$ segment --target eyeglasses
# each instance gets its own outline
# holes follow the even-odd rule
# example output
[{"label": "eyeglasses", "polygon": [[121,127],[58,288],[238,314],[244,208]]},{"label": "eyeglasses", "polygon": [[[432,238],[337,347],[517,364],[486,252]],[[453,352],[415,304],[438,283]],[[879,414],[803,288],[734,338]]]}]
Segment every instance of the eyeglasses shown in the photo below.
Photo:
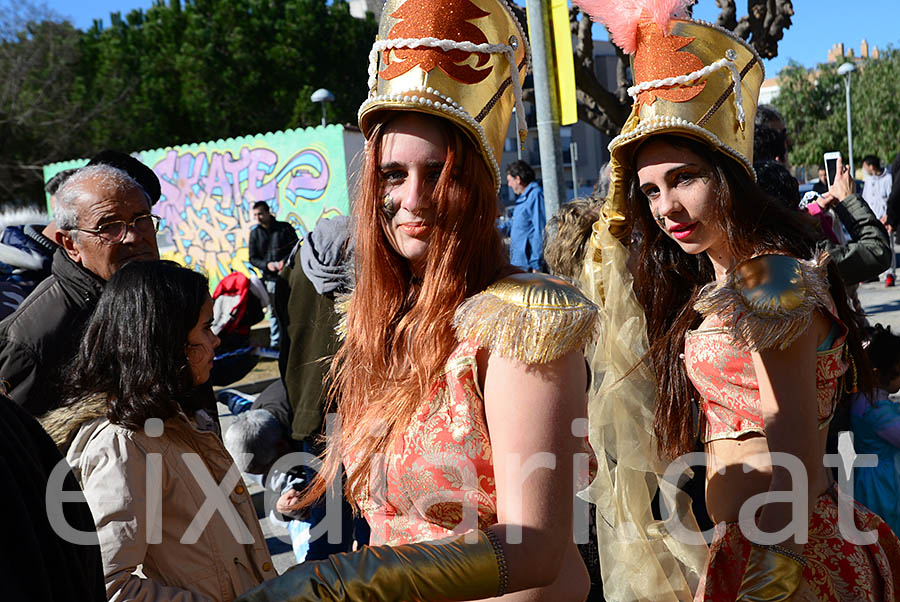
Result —
[{"label": "eyeglasses", "polygon": [[128,228],[131,227],[139,234],[143,235],[158,231],[159,225],[161,218],[151,214],[139,215],[129,222],[122,220],[109,222],[95,229],[81,228],[73,228],[72,230],[84,232],[97,236],[105,242],[112,244],[118,244],[122,243],[127,235]]}]

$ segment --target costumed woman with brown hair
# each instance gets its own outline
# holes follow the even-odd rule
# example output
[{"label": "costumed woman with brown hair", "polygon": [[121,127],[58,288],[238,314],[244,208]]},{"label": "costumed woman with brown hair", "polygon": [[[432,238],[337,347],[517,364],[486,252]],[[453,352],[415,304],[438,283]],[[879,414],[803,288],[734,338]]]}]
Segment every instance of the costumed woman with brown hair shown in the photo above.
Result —
[{"label": "costumed woman with brown hair", "polygon": [[587,376],[582,348],[596,330],[596,307],[566,282],[543,275],[517,273],[508,263],[497,229],[500,157],[513,103],[517,102],[520,135],[525,136],[520,86],[528,65],[528,48],[523,32],[505,0],[399,0],[387,2],[370,63],[369,99],[360,108],[360,126],[367,140],[360,192],[352,209],[355,226],[355,288],[346,303],[343,343],[333,362],[332,376],[341,432],[328,446],[324,467],[307,498],[322,494],[344,463],[347,473],[346,492],[370,523],[375,546],[299,566],[273,582],[248,594],[244,600],[471,600],[510,594],[512,600],[583,600],[588,594],[588,575],[572,537],[575,461],[588,464],[579,419],[586,415]]},{"label": "costumed woman with brown hair", "polygon": [[[783,209],[758,189],[752,164],[753,117],[764,72],[759,56],[750,46],[718,27],[684,18],[688,0],[578,0],[583,9],[608,27],[615,43],[632,56],[634,108],[621,133],[610,144],[612,167],[610,194],[595,227],[586,270],[605,325],[593,364],[604,373],[590,403],[591,443],[605,462],[590,489],[598,508],[599,547],[606,600],[893,600],[900,596],[900,544],[880,519],[839,492],[823,462],[829,421],[845,393],[867,380],[860,344],[840,277],[825,255],[817,253],[818,240],[803,213]],[[684,495],[676,490],[678,476],[706,462],[706,504],[716,526],[709,548],[700,536]],[[655,520],[650,506],[659,486],[663,520]],[[687,457],[699,436],[706,457]],[[633,276],[625,267],[630,249],[638,254]]]}]

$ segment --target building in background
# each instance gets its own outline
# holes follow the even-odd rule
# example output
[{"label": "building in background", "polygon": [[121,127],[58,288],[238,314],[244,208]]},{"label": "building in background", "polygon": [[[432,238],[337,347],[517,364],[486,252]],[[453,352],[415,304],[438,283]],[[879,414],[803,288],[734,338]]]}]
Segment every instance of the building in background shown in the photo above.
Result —
[{"label": "building in background", "polygon": [[[858,56],[853,48],[846,48],[843,43],[836,43],[828,50],[827,57],[827,63],[832,64],[838,62],[844,63],[847,60],[851,60],[858,64],[868,59],[877,60],[881,57],[877,46],[870,47],[866,39],[862,39]],[[766,79],[763,83],[761,87],[759,99],[759,104],[771,104],[778,95],[780,90],[779,79],[777,75],[775,77]]]},{"label": "building in background", "polygon": [[373,12],[376,21],[380,22],[382,8],[384,4],[384,0],[349,0],[351,16],[358,18],[364,19],[366,15],[366,12]]},{"label": "building in background", "polygon": [[877,46],[873,46],[871,50],[866,39],[862,39],[858,58],[853,48],[846,49],[846,51],[843,43],[835,43],[827,53],[827,63],[844,62],[843,59],[850,59],[858,62],[861,59],[880,59],[880,54]]},{"label": "building in background", "polygon": [[775,77],[765,79],[761,85],[759,97],[759,104],[771,104],[778,95],[780,90],[779,80],[777,76]]},{"label": "building in background", "polygon": [[[563,177],[566,189],[565,200],[570,200],[576,196],[587,196],[591,193],[598,177],[601,166],[609,160],[608,146],[610,138],[586,123],[580,121],[573,124],[560,127],[560,142],[564,170]],[[599,82],[609,90],[616,90],[616,77],[617,57],[614,46],[609,42],[594,39],[593,43],[596,76]],[[521,158],[533,167],[539,180],[541,180],[541,166],[534,104],[525,102],[528,133],[526,148],[522,153]],[[512,118],[505,143],[503,155],[500,159],[501,173],[505,173],[506,165],[519,158],[517,148],[518,144],[515,120]],[[570,142],[577,143],[577,160],[575,164],[575,170],[578,180],[578,191],[577,195],[574,190],[572,178],[572,160],[570,149]],[[500,192],[501,201],[507,205],[512,204],[516,195],[506,186],[505,179]],[[526,88],[533,86],[530,75],[525,84]]]}]

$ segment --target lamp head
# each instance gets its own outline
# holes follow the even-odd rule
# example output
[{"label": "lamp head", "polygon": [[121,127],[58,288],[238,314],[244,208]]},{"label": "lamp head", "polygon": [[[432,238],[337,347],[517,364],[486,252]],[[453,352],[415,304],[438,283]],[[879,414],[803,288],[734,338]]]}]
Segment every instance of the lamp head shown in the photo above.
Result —
[{"label": "lamp head", "polygon": [[311,96],[311,102],[332,102],[335,100],[335,96],[329,90],[325,89],[317,89]]},{"label": "lamp head", "polygon": [[838,75],[848,75],[856,70],[855,64],[852,62],[844,62],[837,70]]}]

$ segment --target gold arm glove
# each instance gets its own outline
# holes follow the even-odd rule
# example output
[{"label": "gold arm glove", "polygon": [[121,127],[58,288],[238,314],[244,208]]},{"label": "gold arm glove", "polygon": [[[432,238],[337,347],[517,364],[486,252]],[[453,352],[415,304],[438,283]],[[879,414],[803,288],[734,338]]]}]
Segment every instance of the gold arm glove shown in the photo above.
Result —
[{"label": "gold arm glove", "polygon": [[334,602],[395,600],[404,602],[473,600],[498,596],[504,594],[506,578],[505,564],[499,542],[482,531],[477,531],[477,543],[465,544],[465,535],[436,541],[396,546],[367,546],[356,552],[332,555],[328,559],[300,564],[278,578],[264,583],[238,598],[238,602]]},{"label": "gold arm glove", "polygon": [[779,602],[791,600],[801,585],[804,563],[803,559],[789,550],[780,546],[761,546],[753,545],[751,550],[737,598],[737,602]]}]

